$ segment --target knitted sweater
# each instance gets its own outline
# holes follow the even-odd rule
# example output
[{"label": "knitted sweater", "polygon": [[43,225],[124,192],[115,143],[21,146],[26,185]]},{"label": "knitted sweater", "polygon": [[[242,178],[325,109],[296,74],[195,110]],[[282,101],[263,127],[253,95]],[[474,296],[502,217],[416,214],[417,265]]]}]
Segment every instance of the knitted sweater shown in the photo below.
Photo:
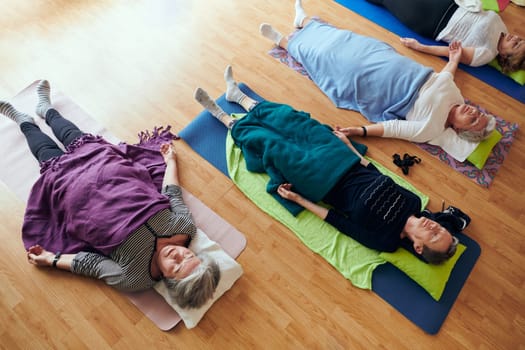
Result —
[{"label": "knitted sweater", "polygon": [[123,291],[131,292],[144,290],[152,287],[159,281],[152,277],[150,272],[151,260],[156,248],[157,239],[161,237],[171,237],[175,235],[184,235],[188,237],[186,246],[188,246],[191,240],[196,235],[196,228],[191,213],[183,200],[181,188],[176,185],[170,185],[163,188],[162,193],[170,199],[170,209],[165,209],[156,214],[147,221],[148,226],[142,225],[136,230],[121,244],[107,256],[89,252],[80,252],[76,254],[71,266],[71,272],[94,278],[103,280],[109,285]]},{"label": "knitted sweater", "polygon": [[398,185],[390,178],[382,174],[371,165],[366,168],[358,165],[347,173],[324,199],[325,202],[333,206],[325,220],[343,233],[351,237],[367,247],[381,251],[391,252],[396,250],[401,242],[401,234],[409,216],[420,213],[421,209],[421,202],[418,196]]}]

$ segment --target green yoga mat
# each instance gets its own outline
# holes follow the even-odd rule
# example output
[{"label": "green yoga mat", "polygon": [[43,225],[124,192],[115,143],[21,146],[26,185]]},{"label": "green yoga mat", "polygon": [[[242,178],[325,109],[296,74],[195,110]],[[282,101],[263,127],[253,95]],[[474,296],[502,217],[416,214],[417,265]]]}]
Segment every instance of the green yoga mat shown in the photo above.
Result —
[{"label": "green yoga mat", "polygon": [[[365,289],[371,289],[372,273],[377,266],[386,262],[379,256],[379,252],[366,247],[349,237],[342,234],[332,226],[310,212],[305,210],[295,217],[285,208],[278,203],[271,195],[266,192],[266,186],[269,180],[268,174],[262,173],[253,173],[246,170],[245,161],[240,148],[236,147],[229,132],[226,141],[226,155],[228,172],[232,180],[244,194],[266,213],[282,223],[295,233],[307,247],[324,258],[357,287]],[[380,164],[371,159],[367,158],[381,171],[391,177],[394,181],[415,193],[420,197],[424,208],[428,203],[428,197],[419,191],[404,179],[384,167]]]}]

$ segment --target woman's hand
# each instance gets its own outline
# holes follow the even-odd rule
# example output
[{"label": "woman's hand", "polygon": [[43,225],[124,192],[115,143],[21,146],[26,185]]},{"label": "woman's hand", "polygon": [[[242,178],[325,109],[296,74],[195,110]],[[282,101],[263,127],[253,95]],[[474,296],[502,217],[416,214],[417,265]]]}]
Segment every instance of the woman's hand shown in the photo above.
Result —
[{"label": "woman's hand", "polygon": [[292,184],[288,183],[283,183],[285,184],[282,184],[278,187],[277,192],[281,197],[294,202],[298,203],[302,197],[298,194],[297,193],[292,191],[291,188],[292,188]]},{"label": "woman's hand", "polygon": [[336,137],[337,137],[344,143],[348,145],[349,143],[350,145],[350,141],[345,133],[341,132],[343,131],[334,130],[333,133]]},{"label": "woman's hand", "polygon": [[310,211],[317,216],[323,220],[327,217],[328,213],[328,209],[319,205],[314,203],[291,190],[292,184],[288,183],[284,183],[279,186],[277,191],[279,195],[283,198],[290,200]]},{"label": "woman's hand", "polygon": [[449,61],[456,62],[454,63],[458,63],[461,61],[462,53],[462,46],[460,41],[455,41],[449,44]]},{"label": "woman's hand", "polygon": [[171,160],[176,161],[176,151],[174,146],[173,143],[163,143],[160,147],[160,152],[162,155],[164,159],[165,163],[167,163]]},{"label": "woman's hand", "polygon": [[179,185],[178,173],[177,158],[175,147],[172,143],[163,143],[160,147],[160,152],[162,155],[166,164],[166,170],[163,179],[162,186],[163,188],[168,185]]},{"label": "woman's hand", "polygon": [[363,136],[363,132],[362,127],[347,127],[343,128],[339,126],[335,126],[335,131],[337,131],[343,133],[346,137],[359,136]]},{"label": "woman's hand", "polygon": [[30,247],[27,253],[28,263],[38,266],[51,266],[55,256],[55,254],[46,250],[39,245],[35,245]]},{"label": "woman's hand", "polygon": [[[362,156],[356,149],[347,136],[342,130],[343,129],[336,130],[339,128],[335,127],[337,128],[333,132],[335,136],[336,136],[352,150],[356,156],[358,156],[360,160],[360,164],[361,164],[366,167],[369,163],[369,161]],[[363,129],[359,127],[355,129],[361,130]],[[344,128],[347,129],[351,129],[349,128]]]},{"label": "woman's hand", "polygon": [[401,39],[400,37],[400,42],[405,46],[414,50],[419,51],[421,50],[421,45],[419,41],[413,38],[402,37]]}]

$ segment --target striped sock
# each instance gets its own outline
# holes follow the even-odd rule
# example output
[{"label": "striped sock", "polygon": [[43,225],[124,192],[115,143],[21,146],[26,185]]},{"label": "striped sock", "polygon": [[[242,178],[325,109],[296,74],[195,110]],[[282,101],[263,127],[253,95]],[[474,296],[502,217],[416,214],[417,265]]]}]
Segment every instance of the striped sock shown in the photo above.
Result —
[{"label": "striped sock", "polygon": [[0,101],[0,113],[3,114],[15,122],[19,125],[25,122],[35,123],[34,118],[29,115],[25,113],[18,111],[8,102],[4,101]]},{"label": "striped sock", "polygon": [[36,114],[44,120],[47,112],[52,107],[50,97],[50,86],[48,80],[41,80],[37,87],[37,92],[39,100],[36,109]]},{"label": "striped sock", "polygon": [[221,121],[223,117],[227,115],[221,107],[217,105],[215,101],[211,99],[207,92],[201,88],[197,88],[194,94],[194,98],[209,112],[216,118]]}]

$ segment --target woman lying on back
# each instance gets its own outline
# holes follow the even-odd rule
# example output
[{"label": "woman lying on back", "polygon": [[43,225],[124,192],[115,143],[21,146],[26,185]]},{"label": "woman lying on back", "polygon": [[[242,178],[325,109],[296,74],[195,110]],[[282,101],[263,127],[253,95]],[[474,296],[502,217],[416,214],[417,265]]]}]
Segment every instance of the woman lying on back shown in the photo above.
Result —
[{"label": "woman lying on back", "polygon": [[461,43],[451,43],[449,50],[449,61],[439,74],[401,54],[384,42],[308,18],[302,9],[300,1],[297,0],[295,26],[301,28],[288,40],[268,24],[262,24],[260,28],[262,35],[287,50],[290,55],[301,63],[317,86],[328,96],[337,107],[358,111],[370,121],[378,123],[361,128],[349,128],[341,129],[347,136],[360,135],[369,135],[404,139],[415,142],[427,142],[441,147],[454,156],[457,137],[473,142],[478,142],[488,137],[495,127],[495,118],[464,102],[463,98],[453,79],[462,53]]},{"label": "woman lying on back", "polygon": [[[383,6],[406,26],[422,36],[448,43],[460,41],[464,48],[459,62],[472,66],[479,66],[487,64],[496,58],[504,73],[525,69],[525,39],[509,33],[500,16],[495,11],[483,11],[481,1],[435,0],[366,0],[372,3]],[[447,46],[435,45],[425,45],[412,38],[401,38],[401,42],[406,46],[415,50],[433,55],[446,57],[449,55]],[[460,7],[457,3],[463,4]]]}]

